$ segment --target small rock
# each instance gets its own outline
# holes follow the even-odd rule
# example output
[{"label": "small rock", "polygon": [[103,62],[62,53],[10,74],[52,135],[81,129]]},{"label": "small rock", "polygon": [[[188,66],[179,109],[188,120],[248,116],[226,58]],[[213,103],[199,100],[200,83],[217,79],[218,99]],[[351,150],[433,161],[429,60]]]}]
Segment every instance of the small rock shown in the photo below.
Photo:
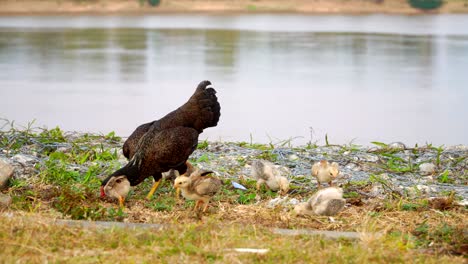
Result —
[{"label": "small rock", "polygon": [[293,205],[294,206],[298,204],[299,204],[300,201],[298,199],[294,198],[293,198],[289,200],[288,203],[289,205]]},{"label": "small rock", "polygon": [[420,194],[419,188],[418,190],[417,188],[413,186],[414,187],[407,187],[405,188],[406,194],[408,198],[413,199],[419,196]]},{"label": "small rock", "polygon": [[370,154],[366,154],[363,158],[365,160],[369,162],[377,162],[379,159],[377,155]]},{"label": "small rock", "polygon": [[445,148],[445,150],[450,151],[468,151],[468,145],[455,145],[453,146],[449,146]]},{"label": "small rock", "polygon": [[423,178],[425,180],[430,183],[433,183],[434,181],[434,177],[432,176],[427,176]]},{"label": "small rock", "polygon": [[424,164],[420,164],[419,168],[421,176],[422,175],[427,175],[434,174],[436,170],[436,165],[432,163],[422,163]]},{"label": "small rock", "polygon": [[421,191],[421,193],[425,194],[429,194],[429,193],[437,191],[433,188],[425,185],[416,185],[416,188]]},{"label": "small rock", "polygon": [[360,169],[361,168],[357,165],[353,163],[350,163],[346,165],[345,168],[352,171],[359,171]]},{"label": "small rock", "polygon": [[282,204],[284,201],[286,197],[282,198],[283,197],[279,197],[275,198],[269,201],[266,207],[269,208],[273,208],[277,206]]},{"label": "small rock", "polygon": [[384,198],[385,196],[385,191],[380,183],[374,183],[372,186],[371,190],[369,191],[369,195],[373,197]]},{"label": "small rock", "polygon": [[388,181],[392,179],[392,177],[390,177],[388,173],[382,173],[380,176],[383,180]]},{"label": "small rock", "polygon": [[26,155],[18,154],[14,156],[13,155],[12,160],[13,160],[23,165],[27,165],[25,164],[35,161],[36,159],[32,157]]},{"label": "small rock", "polygon": [[292,155],[289,155],[288,159],[291,161],[296,161],[300,158],[295,154],[290,154]]},{"label": "small rock", "polygon": [[9,179],[10,179],[13,174],[14,170],[14,169],[11,165],[0,159],[0,190],[4,189],[7,187]]},{"label": "small rock", "polygon": [[12,199],[9,195],[1,193],[0,194],[0,209],[7,208],[11,205],[12,201]]},{"label": "small rock", "polygon": [[56,151],[56,152],[60,152],[65,153],[69,152],[71,148],[63,146],[59,147],[58,147]]},{"label": "small rock", "polygon": [[389,144],[388,143],[388,148],[396,150],[401,150],[406,149],[406,147],[404,143],[400,142],[394,142]]}]

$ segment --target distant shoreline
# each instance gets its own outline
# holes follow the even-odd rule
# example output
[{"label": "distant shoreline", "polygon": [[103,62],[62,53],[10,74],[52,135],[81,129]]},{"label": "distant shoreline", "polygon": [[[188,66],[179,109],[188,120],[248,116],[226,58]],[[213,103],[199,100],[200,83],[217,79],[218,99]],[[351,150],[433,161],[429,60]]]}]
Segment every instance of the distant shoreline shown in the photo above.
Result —
[{"label": "distant shoreline", "polygon": [[359,0],[355,1],[339,0],[293,0],[289,1],[273,0],[161,0],[160,4],[156,7],[151,6],[147,0],[95,0],[91,1],[85,0],[46,0],[42,1],[28,0],[23,1],[9,0],[0,0],[0,16],[31,15],[135,15],[160,14],[260,14],[265,13],[317,15],[332,14],[366,15],[371,14],[390,14],[411,15],[468,13],[468,0],[447,0],[439,9],[431,11],[424,11],[413,8],[404,0],[385,0],[378,4],[376,0]]}]

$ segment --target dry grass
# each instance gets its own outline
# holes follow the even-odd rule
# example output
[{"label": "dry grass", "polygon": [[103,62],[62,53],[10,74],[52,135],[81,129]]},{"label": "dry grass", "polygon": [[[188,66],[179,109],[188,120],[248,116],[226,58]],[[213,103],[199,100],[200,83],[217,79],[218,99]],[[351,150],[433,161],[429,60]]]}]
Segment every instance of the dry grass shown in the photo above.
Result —
[{"label": "dry grass", "polygon": [[[331,221],[326,217],[297,217],[292,215],[287,207],[266,208],[268,197],[263,197],[253,204],[240,204],[236,202],[236,194],[228,189],[216,198],[207,214],[200,215],[191,210],[193,203],[183,201],[179,203],[175,201],[173,191],[167,183],[159,190],[152,201],[142,200],[150,184],[146,182],[136,188],[135,193],[129,199],[123,212],[119,212],[115,202],[98,199],[98,192],[85,194],[85,199],[76,200],[72,194],[66,196],[71,207],[97,208],[103,212],[114,211],[101,219],[140,223],[159,223],[167,227],[162,230],[129,229],[115,228],[108,229],[92,227],[86,228],[51,225],[53,218],[73,218],[54,207],[60,193],[54,186],[37,184],[11,190],[18,198],[27,193],[25,201],[16,199],[10,211],[15,216],[1,215],[0,236],[0,253],[4,262],[57,262],[68,261],[80,263],[110,262],[144,262],[149,261],[186,263],[190,262],[211,263],[270,263],[274,262],[289,263],[340,263],[345,262],[368,263],[410,262],[423,263],[462,263],[467,255],[467,241],[466,208],[454,207],[448,210],[441,211],[422,206],[405,210],[404,204],[410,201],[371,201],[361,206],[349,206]],[[355,231],[365,233],[359,241],[339,240],[327,240],[306,235],[294,236],[273,235],[272,228],[311,229],[346,231]],[[270,250],[265,254],[239,253],[232,248],[264,248]],[[414,204],[425,204],[421,201],[411,201]]]},{"label": "dry grass", "polygon": [[[402,236],[391,235],[362,237],[360,241],[328,240],[310,236],[287,236],[273,235],[268,228],[252,223],[248,224],[219,222],[216,214],[204,216],[202,221],[193,219],[184,224],[173,225],[162,230],[120,228],[106,229],[92,227],[86,228],[50,225],[51,220],[33,214],[10,216],[1,215],[0,238],[0,252],[5,263],[29,263],[70,261],[74,263],[87,263],[102,262],[106,263],[125,262],[137,263],[149,261],[165,263],[169,262],[186,263],[190,262],[205,263],[270,263],[274,262],[289,263],[341,263],[345,262],[368,263],[388,263],[401,262],[424,263],[463,263],[463,257],[428,253],[414,249],[413,242]],[[246,248],[269,249],[266,254],[235,253],[234,248]]]}]

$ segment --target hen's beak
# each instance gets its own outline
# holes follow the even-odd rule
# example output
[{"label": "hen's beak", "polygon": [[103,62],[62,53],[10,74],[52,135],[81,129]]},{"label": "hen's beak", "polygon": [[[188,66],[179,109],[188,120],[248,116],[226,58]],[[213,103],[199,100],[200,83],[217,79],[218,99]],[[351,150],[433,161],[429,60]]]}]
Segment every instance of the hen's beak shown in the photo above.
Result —
[{"label": "hen's beak", "polygon": [[106,195],[104,191],[104,186],[101,186],[100,189],[100,194],[101,198],[105,197]]}]

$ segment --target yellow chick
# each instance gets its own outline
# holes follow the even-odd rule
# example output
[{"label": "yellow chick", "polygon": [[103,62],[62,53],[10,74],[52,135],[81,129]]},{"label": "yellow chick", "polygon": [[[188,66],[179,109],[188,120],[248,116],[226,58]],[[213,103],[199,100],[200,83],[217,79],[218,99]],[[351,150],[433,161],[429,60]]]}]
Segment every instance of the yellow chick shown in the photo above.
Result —
[{"label": "yellow chick", "polygon": [[197,170],[188,177],[183,175],[176,178],[174,185],[175,188],[180,188],[183,197],[190,200],[195,200],[196,202],[194,209],[195,210],[200,207],[200,205],[204,203],[203,213],[205,212],[208,206],[210,199],[220,190],[223,182],[219,179],[211,176],[206,176],[211,173],[211,171]]},{"label": "yellow chick", "polygon": [[258,191],[264,183],[270,190],[275,191],[280,191],[280,194],[286,194],[289,190],[289,182],[287,178],[281,175],[280,170],[272,163],[267,161],[261,160],[255,160],[252,164],[252,177],[256,179],[257,183],[256,187]]},{"label": "yellow chick", "polygon": [[106,195],[112,198],[118,199],[120,207],[124,207],[124,202],[126,197],[130,190],[130,183],[127,178],[126,176],[118,176],[110,179],[104,187],[103,190],[105,195],[101,194],[102,198]]},{"label": "yellow chick", "polygon": [[332,216],[335,215],[344,208],[346,201],[343,197],[343,191],[341,188],[333,187],[322,189],[318,191],[310,198],[309,202],[312,209],[315,214],[320,215]]},{"label": "yellow chick", "polygon": [[326,182],[328,182],[330,186],[333,186],[332,180],[333,180],[338,176],[339,172],[339,167],[338,163],[334,162],[333,161],[330,165],[327,160],[321,160],[320,162],[316,162],[312,167],[311,172],[312,170],[312,175],[317,178],[318,186],[319,189],[321,187],[321,183]]},{"label": "yellow chick", "polygon": [[297,215],[314,215],[313,210],[312,212],[312,207],[311,207],[309,202],[298,203],[294,208],[294,214]]},{"label": "yellow chick", "polygon": [[331,216],[335,215],[341,211],[344,207],[346,201],[343,197],[343,189],[334,187],[330,187],[328,188],[322,189],[316,192],[307,202],[301,203],[295,206],[294,211],[295,215],[320,215]]},{"label": "yellow chick", "polygon": [[[162,174],[162,179],[164,180],[168,180],[172,181],[173,180],[175,181],[176,178],[180,176],[179,172],[176,170],[172,169],[168,171],[163,173]],[[182,175],[190,175],[195,171],[195,167],[189,162],[187,161],[186,163],[187,167],[187,171]],[[179,200],[180,198],[180,190],[178,187],[176,190],[176,199]]]}]

